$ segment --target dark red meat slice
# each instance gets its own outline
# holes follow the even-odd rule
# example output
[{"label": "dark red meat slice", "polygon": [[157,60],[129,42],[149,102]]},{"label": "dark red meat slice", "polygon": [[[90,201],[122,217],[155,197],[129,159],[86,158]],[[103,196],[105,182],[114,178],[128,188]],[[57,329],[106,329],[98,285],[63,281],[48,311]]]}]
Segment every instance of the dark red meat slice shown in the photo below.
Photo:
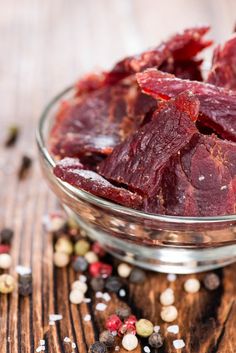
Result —
[{"label": "dark red meat slice", "polygon": [[137,83],[132,80],[128,82],[118,84],[112,87],[105,87],[67,102],[64,102],[57,116],[56,121],[51,133],[50,142],[53,154],[62,158],[66,156],[75,157],[88,156],[92,154],[100,154],[107,155],[111,153],[113,148],[136,130],[141,123],[147,112],[156,106],[156,101],[150,97],[141,93]]},{"label": "dark red meat slice", "polygon": [[196,120],[198,114],[199,102],[194,96],[189,93],[185,93],[169,101],[156,111],[153,116],[151,121],[138,130],[135,134],[119,145],[115,147],[111,155],[98,166],[99,173],[107,179],[120,184],[125,185],[131,190],[136,191],[143,195],[153,196],[158,188],[162,169],[172,155],[177,153],[190,139],[197,130],[192,120]]},{"label": "dark red meat slice", "polygon": [[142,201],[141,196],[135,193],[129,191],[123,188],[117,187],[113,185],[101,176],[95,172],[88,170],[83,169],[83,165],[80,163],[79,159],[69,158],[65,158],[56,165],[54,169],[54,174],[59,178],[64,181],[65,181],[74,186],[80,188],[93,194],[97,196],[102,197],[115,202],[122,205],[133,208],[137,208],[141,205]]},{"label": "dark red meat slice", "polygon": [[187,61],[192,59],[202,50],[212,44],[212,41],[206,40],[203,38],[209,29],[208,25],[203,27],[196,27],[188,29],[179,34],[174,35],[167,41],[162,43],[155,48],[144,52],[139,55],[127,57],[116,64],[112,70],[106,74],[106,79],[104,80],[108,83],[113,83],[117,82],[121,79],[135,73],[140,72],[147,68],[154,67],[158,68],[162,65],[166,65],[175,61]]},{"label": "dark red meat slice", "polygon": [[75,89],[76,87],[76,95],[79,95],[94,91],[104,86],[105,74],[101,73],[93,73],[86,75],[79,80],[76,84]]},{"label": "dark red meat slice", "polygon": [[230,91],[213,85],[195,81],[191,81],[179,79],[169,74],[161,72],[155,69],[149,69],[142,73],[137,73],[137,80],[143,92],[150,95],[155,98],[162,98],[167,99],[187,90],[192,92],[200,100],[200,113],[198,119],[202,125],[212,128],[217,134],[224,138],[234,141],[236,141],[236,92]]},{"label": "dark red meat slice", "polygon": [[173,74],[177,77],[179,78],[198,81],[202,81],[203,80],[200,66],[201,66],[202,62],[202,60],[192,60],[178,61],[174,60],[174,61],[165,62],[164,64],[159,67],[159,70]]},{"label": "dark red meat slice", "polygon": [[[182,149],[179,154],[172,157],[163,172],[162,177],[160,193],[156,199],[161,201],[161,205],[166,214],[182,216],[211,216],[231,214],[235,214],[236,196],[236,144],[228,141],[223,141],[214,136],[203,136],[196,133],[187,146]],[[146,210],[150,212],[155,212],[155,198],[146,205]]]},{"label": "dark red meat slice", "polygon": [[212,67],[208,77],[207,82],[208,82],[217,86],[224,87],[228,89],[236,90],[236,34],[234,34],[223,46],[219,46],[215,49],[213,58]]}]

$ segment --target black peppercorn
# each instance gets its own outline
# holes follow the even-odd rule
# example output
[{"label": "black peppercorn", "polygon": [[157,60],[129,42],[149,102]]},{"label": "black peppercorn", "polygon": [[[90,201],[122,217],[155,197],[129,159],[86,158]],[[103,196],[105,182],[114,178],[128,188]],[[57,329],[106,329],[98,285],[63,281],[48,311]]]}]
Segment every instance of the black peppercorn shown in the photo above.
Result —
[{"label": "black peppercorn", "polygon": [[123,284],[120,278],[116,276],[113,276],[109,277],[106,281],[105,286],[106,290],[109,290],[107,291],[118,293],[121,288],[122,288]]},{"label": "black peppercorn", "polygon": [[218,275],[214,273],[211,273],[207,274],[204,278],[203,282],[205,287],[206,287],[206,289],[210,290],[214,290],[218,288],[220,284],[220,279]]},{"label": "black peppercorn", "polygon": [[18,289],[19,295],[24,296],[30,296],[28,295],[32,294],[32,283],[27,284],[23,284],[19,283]]},{"label": "black peppercorn", "polygon": [[32,283],[32,273],[25,273],[23,274],[19,274],[18,280],[20,284],[25,285],[23,284],[28,284]]},{"label": "black peppercorn", "polygon": [[88,263],[84,257],[83,256],[80,256],[76,257],[76,258],[72,264],[73,269],[77,272],[82,272],[86,271],[88,267]]},{"label": "black peppercorn", "polygon": [[105,344],[101,342],[97,341],[95,342],[91,345],[90,345],[89,349],[89,353],[107,353],[107,348]]},{"label": "black peppercorn", "polygon": [[99,341],[103,343],[108,347],[113,347],[115,343],[115,338],[111,332],[107,330],[106,330],[102,332],[99,337]]},{"label": "black peppercorn", "polygon": [[5,228],[1,230],[0,235],[0,239],[1,243],[6,244],[10,244],[12,240],[14,233],[12,229],[8,228]]},{"label": "black peppercorn", "polygon": [[92,278],[90,284],[92,288],[95,292],[99,291],[103,291],[105,284],[105,282],[103,278],[99,278],[99,277],[97,278]]},{"label": "black peppercorn", "polygon": [[153,333],[149,336],[148,341],[149,345],[153,348],[160,348],[163,344],[163,338],[160,333]]},{"label": "black peppercorn", "polygon": [[129,280],[131,283],[140,284],[144,282],[146,278],[146,275],[144,271],[138,268],[134,268],[131,272],[129,279]]},{"label": "black peppercorn", "polygon": [[131,315],[131,310],[128,305],[123,305],[119,307],[116,310],[116,315],[118,315],[119,316],[121,320],[123,320],[127,318]]}]

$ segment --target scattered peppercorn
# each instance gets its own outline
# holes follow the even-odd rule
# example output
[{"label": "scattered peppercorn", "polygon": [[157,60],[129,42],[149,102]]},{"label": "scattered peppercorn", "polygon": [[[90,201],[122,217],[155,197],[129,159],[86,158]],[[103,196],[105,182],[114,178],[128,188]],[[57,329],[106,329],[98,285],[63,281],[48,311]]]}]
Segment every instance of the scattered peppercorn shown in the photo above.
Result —
[{"label": "scattered peppercorn", "polygon": [[186,281],[184,284],[184,288],[186,292],[191,293],[195,293],[199,291],[200,287],[200,281],[198,279],[194,278],[191,278],[187,280]]},{"label": "scattered peppercorn", "polygon": [[103,278],[95,277],[91,279],[90,284],[92,288],[95,292],[99,291],[103,291],[105,284],[105,282]]},{"label": "scattered peppercorn", "polygon": [[78,280],[76,282],[75,280],[72,284],[72,290],[77,289],[75,290],[80,290],[83,294],[86,293],[88,288],[86,283]]},{"label": "scattered peppercorn", "polygon": [[171,305],[172,306],[166,306],[162,308],[160,315],[162,320],[166,322],[172,322],[172,321],[176,320],[177,316],[178,316],[178,312],[175,306]]},{"label": "scattered peppercorn", "polygon": [[140,284],[144,282],[146,278],[146,275],[144,271],[138,268],[134,268],[134,270],[133,268],[130,274],[129,281],[132,283],[136,284]]},{"label": "scattered peppercorn", "polygon": [[115,342],[115,338],[113,334],[110,331],[106,330],[102,332],[99,337],[99,341],[103,343],[108,347],[109,347],[109,348],[114,346]]},{"label": "scattered peppercorn", "polygon": [[131,351],[135,349],[136,347],[137,349],[138,344],[138,340],[136,336],[132,334],[127,334],[123,337],[122,342],[122,344],[123,348],[129,351]]},{"label": "scattered peppercorn", "polygon": [[105,251],[98,242],[94,242],[92,245],[92,251],[96,254],[97,254],[99,258],[100,258],[104,257],[106,253]]},{"label": "scattered peppercorn", "polygon": [[32,165],[32,159],[28,156],[24,155],[22,158],[20,167],[18,171],[18,178],[21,180],[25,178],[28,172]]},{"label": "scattered peppercorn", "polygon": [[23,285],[26,284],[28,284],[32,282],[32,273],[30,272],[27,273],[19,274],[18,279],[19,283]]},{"label": "scattered peppercorn", "polygon": [[76,257],[72,264],[73,269],[77,272],[82,272],[86,271],[88,267],[88,263],[85,258],[86,257],[81,256],[77,256],[79,257]]},{"label": "scattered peppercorn", "polygon": [[163,338],[160,333],[154,333],[156,332],[152,333],[148,339],[148,341],[149,345],[153,348],[161,348],[159,347],[163,346]]},{"label": "scattered peppercorn", "polygon": [[30,296],[28,295],[32,294],[32,283],[26,284],[28,283],[23,284],[19,283],[18,287],[18,291],[19,295],[24,296]]},{"label": "scattered peppercorn", "polygon": [[109,277],[106,281],[105,286],[106,290],[109,290],[107,291],[118,293],[120,289],[121,289],[123,284],[119,277],[115,276],[113,276]]},{"label": "scattered peppercorn", "polygon": [[2,293],[6,294],[10,293],[14,290],[15,286],[15,281],[13,277],[11,275],[7,274],[4,274],[0,275],[0,293]]},{"label": "scattered peppercorn", "polygon": [[218,275],[214,273],[208,273],[204,278],[203,282],[206,289],[211,290],[215,290],[219,287],[220,283],[220,279]]},{"label": "scattered peppercorn", "polygon": [[94,342],[91,346],[90,344],[89,351],[89,353],[105,353],[107,352],[107,348],[105,344],[101,342],[97,341],[98,342]]},{"label": "scattered peppercorn", "polygon": [[106,321],[105,325],[106,329],[110,331],[110,332],[117,331],[118,331],[118,329],[122,326],[122,322],[118,316],[114,314],[110,316],[109,316]]},{"label": "scattered peppercorn", "polygon": [[14,145],[17,141],[19,134],[19,127],[15,125],[11,125],[13,126],[9,126],[8,133],[8,135],[5,142],[5,147],[10,147]]},{"label": "scattered peppercorn", "polygon": [[145,319],[141,319],[136,322],[136,330],[138,335],[142,337],[149,337],[153,332],[153,323],[152,325],[151,321]]},{"label": "scattered peppercorn", "polygon": [[12,263],[12,258],[9,254],[5,253],[1,253],[3,254],[0,254],[0,269],[9,269]]},{"label": "scattered peppercorn", "polygon": [[55,252],[53,256],[53,258],[55,266],[60,267],[64,267],[68,265],[70,260],[69,255],[63,252]]},{"label": "scattered peppercorn", "polygon": [[83,302],[84,296],[83,292],[82,291],[77,289],[73,289],[70,293],[69,298],[71,303],[74,304],[79,304]]},{"label": "scattered peppercorn", "polygon": [[88,251],[85,255],[84,257],[89,264],[91,264],[95,262],[98,262],[99,260],[99,259],[96,253],[92,251]]},{"label": "scattered peppercorn", "polygon": [[89,271],[92,277],[99,277],[106,278],[110,276],[112,272],[112,266],[108,264],[100,262],[96,262],[89,265]]},{"label": "scattered peppercorn", "polygon": [[80,256],[84,256],[89,250],[90,248],[90,244],[87,240],[83,239],[79,239],[75,244],[74,251],[75,249],[75,254]]},{"label": "scattered peppercorn", "polygon": [[119,276],[123,278],[128,278],[132,270],[132,267],[125,263],[122,263],[118,265],[117,270]]},{"label": "scattered peppercorn", "polygon": [[123,305],[119,307],[116,310],[116,314],[121,318],[119,319],[123,320],[127,318],[131,315],[131,310],[129,306],[124,304]]},{"label": "scattered peppercorn", "polygon": [[56,252],[63,252],[69,255],[71,255],[73,252],[73,245],[71,241],[66,236],[62,236],[56,241],[55,248]]},{"label": "scattered peppercorn", "polygon": [[174,294],[173,290],[171,288],[167,288],[166,290],[161,293],[160,298],[160,303],[165,306],[172,305],[174,302],[175,301]]},{"label": "scattered peppercorn", "polygon": [[10,246],[6,244],[0,244],[0,254],[6,254],[10,252]]},{"label": "scattered peppercorn", "polygon": [[1,230],[0,235],[0,242],[3,244],[11,244],[12,239],[14,234],[13,230],[9,228],[5,228]]}]

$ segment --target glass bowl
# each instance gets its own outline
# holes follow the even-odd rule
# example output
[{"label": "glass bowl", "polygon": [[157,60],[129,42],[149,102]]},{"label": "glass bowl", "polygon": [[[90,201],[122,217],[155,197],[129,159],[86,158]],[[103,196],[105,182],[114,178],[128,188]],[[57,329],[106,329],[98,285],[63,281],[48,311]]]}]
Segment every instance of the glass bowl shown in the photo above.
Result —
[{"label": "glass bowl", "polygon": [[48,138],[60,101],[73,96],[75,90],[71,87],[62,92],[51,101],[45,109],[40,119],[37,131],[37,142],[41,167],[44,175],[49,185],[62,204],[66,211],[91,238],[100,242],[105,249],[114,256],[131,263],[152,270],[171,273],[191,273],[203,271],[223,266],[236,261],[236,215],[231,215],[216,217],[176,217],[151,214],[124,207],[93,195],[59,180],[53,173],[55,162],[48,148]]}]

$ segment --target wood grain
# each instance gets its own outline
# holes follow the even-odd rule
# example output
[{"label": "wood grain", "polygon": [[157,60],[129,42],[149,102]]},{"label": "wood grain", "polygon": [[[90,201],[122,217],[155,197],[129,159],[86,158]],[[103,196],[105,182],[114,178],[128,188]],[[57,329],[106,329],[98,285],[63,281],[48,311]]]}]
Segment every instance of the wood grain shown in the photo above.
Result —
[{"label": "wood grain", "polygon": [[[75,279],[75,275],[71,269],[58,270],[53,267],[52,258],[53,251],[51,239],[43,228],[42,220],[44,215],[58,208],[57,202],[44,182],[39,169],[35,144],[35,130],[40,113],[48,100],[59,91],[73,82],[82,74],[97,68],[109,68],[113,62],[124,55],[133,53],[157,43],[172,32],[197,23],[209,23],[213,25],[212,37],[221,42],[230,32],[234,25],[236,9],[235,0],[187,0],[109,0],[20,0],[0,0],[0,97],[1,104],[0,125],[0,227],[8,226],[13,228],[15,233],[12,251],[13,261],[11,273],[15,275],[14,267],[19,264],[33,267],[33,295],[27,298],[19,297],[17,291],[8,296],[0,295],[0,353],[24,353],[35,352],[41,338],[46,340],[46,352],[55,353],[71,353],[71,347],[63,342],[64,337],[69,336],[77,345],[75,352],[86,353],[89,346],[98,336],[103,327],[105,317],[114,311],[120,300],[114,295],[105,312],[99,314],[95,309],[97,299],[90,293],[93,302],[78,307],[70,304],[68,298],[70,283]],[[236,353],[236,336],[235,332],[236,320],[236,285],[235,276],[236,264],[218,272],[222,280],[222,285],[216,292],[210,293],[202,289],[196,296],[185,294],[182,288],[186,276],[179,276],[177,281],[171,284],[176,294],[176,305],[179,311],[178,323],[180,327],[179,337],[185,340],[186,346],[181,352],[194,353]],[[144,286],[130,285],[127,301],[136,315],[150,319],[156,324],[160,324],[165,333],[167,325],[162,323],[160,319],[159,293],[168,285],[165,275],[150,273]],[[24,181],[18,181],[16,175],[22,154],[33,156],[34,162],[30,175]],[[21,127],[21,135],[16,147],[7,149],[3,147],[7,127],[14,123]],[[175,337],[168,334],[161,352],[175,352],[172,342]],[[50,327],[48,316],[52,313],[59,313],[63,315],[63,320]],[[93,320],[86,323],[83,319],[87,313],[91,314]],[[135,352],[141,352],[143,347],[139,347]]]}]

